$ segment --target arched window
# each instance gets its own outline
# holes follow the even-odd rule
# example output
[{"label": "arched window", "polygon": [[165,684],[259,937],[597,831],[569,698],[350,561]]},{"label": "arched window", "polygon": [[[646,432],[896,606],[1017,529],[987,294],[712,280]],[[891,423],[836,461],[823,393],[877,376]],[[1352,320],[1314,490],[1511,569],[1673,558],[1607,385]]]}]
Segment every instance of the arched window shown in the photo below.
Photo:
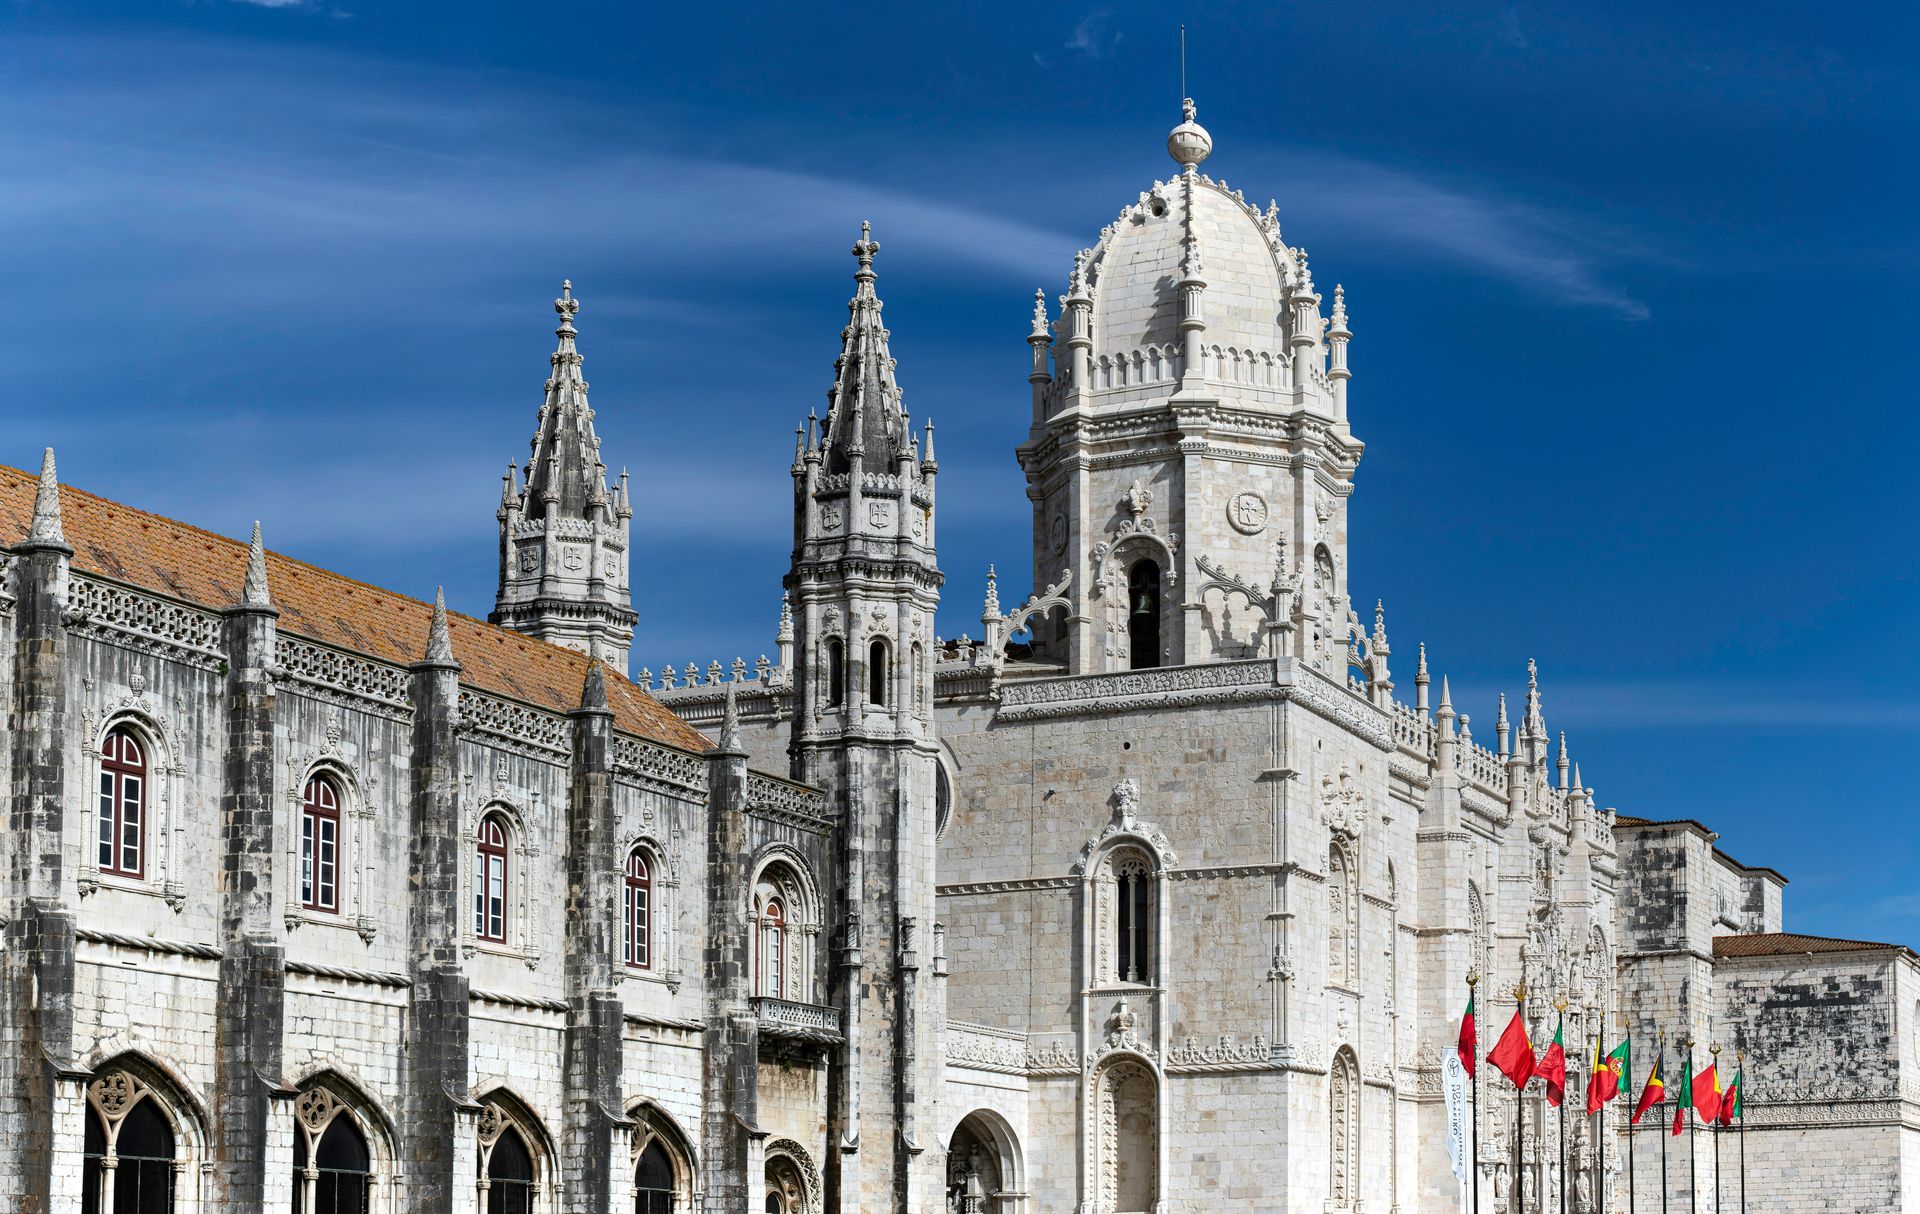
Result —
[{"label": "arched window", "polygon": [[1129,854],[1115,861],[1116,941],[1117,977],[1122,981],[1132,983],[1150,983],[1153,978],[1151,943],[1151,875],[1144,860],[1136,854]]},{"label": "arched window", "polygon": [[887,686],[890,675],[887,644],[884,640],[876,638],[870,643],[868,667],[868,698],[871,705],[884,706],[887,702]]},{"label": "arched window", "polygon": [[114,1072],[91,1084],[83,1148],[82,1214],[169,1214],[173,1208],[173,1183],[176,1146],[173,1129],[149,1089],[124,1072]]},{"label": "arched window", "polygon": [[506,938],[508,857],[508,831],[503,819],[498,813],[487,815],[481,822],[477,839],[474,875],[475,887],[475,936],[483,940],[504,942]]},{"label": "arched window", "polygon": [[1096,1142],[1100,1211],[1146,1212],[1158,1208],[1157,1150],[1157,1084],[1149,1067],[1131,1058],[1122,1058],[1106,1067],[1099,1077],[1096,1108],[1099,1122]]},{"label": "arched window", "polygon": [[325,775],[314,775],[306,784],[300,818],[301,898],[303,908],[326,912],[337,912],[339,905],[339,876],[341,868],[341,820],[339,791],[333,780]]},{"label": "arched window", "polygon": [[1128,628],[1131,669],[1155,668],[1161,664],[1161,572],[1157,563],[1150,559],[1141,559],[1130,566],[1128,578]]},{"label": "arched window", "polygon": [[97,822],[97,868],[102,872],[137,878],[144,876],[148,772],[147,757],[140,741],[129,727],[119,726],[107,733],[101,752]]},{"label": "arched window", "polygon": [[786,908],[779,896],[767,900],[762,909],[758,969],[758,994],[778,998],[785,997],[785,972],[788,927]]},{"label": "arched window", "polygon": [[1342,1047],[1335,1055],[1329,1078],[1330,1192],[1332,1208],[1345,1210],[1354,1208],[1359,1185],[1358,1160],[1359,1110],[1360,1091],[1357,1062],[1350,1048]]},{"label": "arched window", "polygon": [[531,1214],[533,1206],[534,1176],[532,1157],[524,1139],[516,1128],[508,1126],[499,1133],[485,1159],[486,1197],[486,1214]]},{"label": "arched window", "polygon": [[294,1155],[294,1214],[367,1214],[370,1207],[371,1159],[367,1142],[350,1115],[335,1114],[319,1137],[315,1147],[309,1148],[309,1133],[296,1133]]},{"label": "arched window", "polygon": [[845,655],[843,642],[837,638],[832,638],[827,643],[828,691],[827,703],[829,707],[839,707],[844,703],[845,689]]},{"label": "arched window", "polygon": [[765,1167],[766,1198],[764,1207],[768,1214],[806,1214],[808,1207],[808,1187],[795,1161],[786,1155],[769,1155]]},{"label": "arched window", "polygon": [[1329,852],[1328,889],[1328,981],[1331,985],[1352,989],[1356,988],[1355,896],[1347,853],[1336,844]]},{"label": "arched window", "polygon": [[651,871],[645,853],[638,846],[629,853],[625,875],[625,909],[624,960],[629,967],[648,970],[652,965],[651,934],[652,894]]},{"label": "arched window", "polygon": [[676,1214],[676,1181],[673,1162],[663,1143],[655,1138],[640,1154],[636,1163],[634,1179],[634,1214]]}]

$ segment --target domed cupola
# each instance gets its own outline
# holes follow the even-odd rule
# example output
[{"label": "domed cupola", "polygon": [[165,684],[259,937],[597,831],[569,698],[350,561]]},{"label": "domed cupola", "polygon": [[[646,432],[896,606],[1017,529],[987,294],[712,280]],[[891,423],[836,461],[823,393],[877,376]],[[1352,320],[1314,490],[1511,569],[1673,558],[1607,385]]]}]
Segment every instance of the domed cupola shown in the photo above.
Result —
[{"label": "domed cupola", "polygon": [[1345,502],[1362,448],[1348,427],[1346,405],[1348,324],[1341,292],[1326,316],[1304,251],[1284,242],[1273,203],[1263,211],[1199,168],[1215,148],[1189,100],[1165,145],[1181,171],[1144,191],[1075,258],[1056,322],[1038,298],[1030,334],[1033,429],[1019,453],[1035,508],[1035,587],[1068,582],[1072,611],[1036,626],[1036,653],[1081,673],[1291,653],[1333,672],[1343,661],[1346,624]]}]

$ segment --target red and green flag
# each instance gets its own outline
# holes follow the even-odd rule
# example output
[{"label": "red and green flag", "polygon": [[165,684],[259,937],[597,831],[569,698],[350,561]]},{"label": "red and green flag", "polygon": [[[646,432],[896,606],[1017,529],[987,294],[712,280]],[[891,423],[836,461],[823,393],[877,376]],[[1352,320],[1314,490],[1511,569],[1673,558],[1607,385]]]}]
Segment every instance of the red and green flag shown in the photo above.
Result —
[{"label": "red and green flag", "polygon": [[1469,1000],[1461,1023],[1457,1047],[1458,1056],[1468,1077],[1473,1078],[1475,1074],[1477,1039],[1473,994],[1470,987]]},{"label": "red and green flag", "polygon": [[1744,1068],[1742,1064],[1722,1098],[1718,1123],[1724,1126],[1730,1125],[1743,1114]]},{"label": "red and green flag", "polygon": [[1660,1074],[1660,1058],[1656,1058],[1631,1118],[1631,1123],[1636,1124],[1650,1107],[1665,1100],[1665,1086]]},{"label": "red and green flag", "polygon": [[1700,1120],[1708,1124],[1715,1122],[1720,1113],[1722,1101],[1716,1063],[1710,1062],[1706,1070],[1694,1076],[1692,1084],[1692,1104]]},{"label": "red and green flag", "polygon": [[1487,1059],[1518,1088],[1523,1088],[1534,1073],[1535,1057],[1525,1026],[1523,1007],[1517,1005],[1513,1016]]},{"label": "red and green flag", "polygon": [[1681,1134],[1685,1125],[1685,1114],[1691,1106],[1692,1097],[1691,1056],[1690,1050],[1683,1058],[1682,1078],[1679,1087],[1671,1133],[1674,1137]]},{"label": "red and green flag", "polygon": [[1619,1095],[1622,1085],[1622,1079],[1629,1062],[1630,1041],[1624,1041],[1611,1052],[1603,1057],[1600,1053],[1600,1043],[1596,1038],[1594,1050],[1594,1062],[1588,1085],[1586,1111],[1590,1116]]},{"label": "red and green flag", "polygon": [[1566,1059],[1563,1042],[1564,1016],[1556,1025],[1555,1036],[1533,1072],[1545,1080],[1547,1101],[1551,1106],[1559,1107],[1564,1099],[1566,1074]]}]

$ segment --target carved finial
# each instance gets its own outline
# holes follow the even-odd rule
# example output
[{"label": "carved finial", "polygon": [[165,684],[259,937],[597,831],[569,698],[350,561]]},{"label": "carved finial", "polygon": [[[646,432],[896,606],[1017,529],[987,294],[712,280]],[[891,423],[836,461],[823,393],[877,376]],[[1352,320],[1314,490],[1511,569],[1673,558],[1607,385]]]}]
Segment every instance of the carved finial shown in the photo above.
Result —
[{"label": "carved finial", "polygon": [[1454,716],[1454,710],[1451,704],[1450,693],[1450,685],[1447,676],[1443,674],[1441,681],[1441,688],[1438,715],[1443,718],[1450,718]]},{"label": "carved finial", "polygon": [[736,690],[735,685],[730,681],[726,686],[723,704],[723,712],[718,746],[722,751],[737,752],[741,750],[739,734],[739,719]]},{"label": "carved finial", "polygon": [[794,636],[794,620],[789,592],[783,591],[780,616],[776,639],[777,643],[784,645],[792,643]]},{"label": "carved finial", "polygon": [[572,322],[580,307],[580,301],[572,296],[571,280],[563,280],[562,295],[554,301],[554,309],[562,318],[561,329],[572,333],[573,327]]},{"label": "carved finial", "polygon": [[995,567],[990,563],[987,579],[987,586],[984,613],[988,618],[998,618],[1002,612],[997,590],[997,577]]},{"label": "carved finial", "polygon": [[1030,336],[1030,341],[1045,341],[1050,340],[1049,322],[1044,289],[1036,289]]},{"label": "carved finial", "polygon": [[937,466],[934,450],[934,422],[929,418],[924,427],[924,452],[922,458],[923,465],[930,466]]},{"label": "carved finial", "polygon": [[1384,642],[1386,637],[1386,632],[1384,622],[1384,604],[1383,599],[1376,599],[1376,615],[1374,633],[1376,640]]},{"label": "carved finial", "polygon": [[871,239],[871,223],[863,220],[861,224],[861,238],[853,245],[852,252],[858,260],[860,266],[856,277],[873,278],[872,261],[880,248],[879,243]]},{"label": "carved finial", "polygon": [[1336,284],[1333,307],[1331,317],[1333,330],[1343,333],[1347,328],[1348,318],[1344,301],[1344,289],[1342,285]]},{"label": "carved finial", "polygon": [[437,588],[431,619],[425,657],[427,661],[448,662],[453,660],[443,588]]},{"label": "carved finial", "polygon": [[1418,644],[1418,661],[1416,675],[1416,682],[1430,682],[1430,678],[1424,641]]},{"label": "carved finial", "polygon": [[1565,792],[1568,788],[1568,774],[1569,758],[1565,730],[1559,732],[1557,766],[1559,776],[1560,788]]},{"label": "carved finial", "polygon": [[242,605],[248,607],[270,607],[271,603],[260,523],[256,519],[252,528],[243,586]]},{"label": "carved finial", "polygon": [[1069,302],[1084,301],[1086,297],[1086,286],[1085,271],[1092,250],[1082,249],[1075,253],[1073,267],[1070,274],[1069,291]]},{"label": "carved finial", "polygon": [[1182,122],[1170,132],[1167,142],[1168,154],[1183,167],[1183,171],[1191,171],[1208,157],[1212,149],[1211,135],[1197,121],[1197,108],[1190,97],[1182,100]]},{"label": "carved finial", "polygon": [[581,695],[580,708],[605,710],[608,705],[604,672],[600,661],[597,658],[590,660],[584,677]]},{"label": "carved finial", "polygon": [[28,539],[35,542],[64,544],[54,448],[48,446],[44,451]]},{"label": "carved finial", "polygon": [[1572,784],[1573,789],[1577,792],[1581,792],[1585,789],[1582,781],[1579,764],[1575,762],[1572,768],[1573,775]]}]

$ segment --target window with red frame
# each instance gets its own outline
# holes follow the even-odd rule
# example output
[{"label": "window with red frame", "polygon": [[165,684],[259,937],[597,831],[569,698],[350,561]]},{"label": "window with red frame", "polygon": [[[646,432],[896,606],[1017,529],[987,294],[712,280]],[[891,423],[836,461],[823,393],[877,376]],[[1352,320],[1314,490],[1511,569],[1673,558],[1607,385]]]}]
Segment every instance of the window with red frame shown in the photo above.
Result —
[{"label": "window with red frame", "polygon": [[625,938],[624,959],[628,966],[640,969],[651,969],[651,873],[646,857],[639,848],[634,848],[627,859],[625,881]]},{"label": "window with red frame", "polygon": [[316,775],[306,783],[300,821],[301,870],[301,898],[304,909],[337,913],[339,906],[339,877],[341,861],[341,814],[338,788],[330,778]]},{"label": "window with red frame", "polygon": [[759,991],[761,995],[777,998],[785,997],[783,984],[787,925],[782,901],[778,897],[768,900],[762,912],[761,935],[759,955]]},{"label": "window with red frame", "polygon": [[143,746],[130,729],[121,726],[108,733],[101,751],[97,824],[97,867],[102,872],[138,878],[144,875],[144,843],[147,790],[147,762]]},{"label": "window with red frame", "polygon": [[498,815],[490,815],[482,821],[478,834],[475,871],[475,935],[482,940],[504,942],[506,935],[506,891],[508,871],[508,838],[506,828]]}]

